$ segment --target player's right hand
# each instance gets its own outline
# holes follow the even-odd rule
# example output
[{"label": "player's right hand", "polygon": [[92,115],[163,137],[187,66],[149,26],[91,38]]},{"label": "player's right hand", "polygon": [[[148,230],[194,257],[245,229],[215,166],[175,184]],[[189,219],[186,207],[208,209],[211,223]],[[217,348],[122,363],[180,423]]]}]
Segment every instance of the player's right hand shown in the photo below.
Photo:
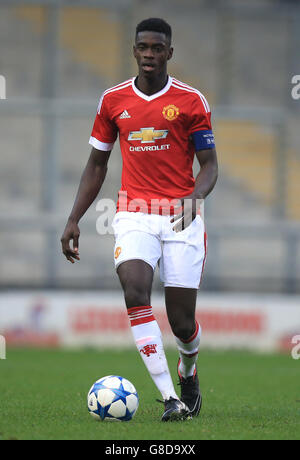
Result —
[{"label": "player's right hand", "polygon": [[[63,233],[62,238],[61,236],[62,251],[68,261],[70,261],[72,264],[75,263],[75,260],[80,260],[78,249],[79,245],[79,241],[80,231],[77,223],[72,221],[68,220],[67,224]],[[73,250],[70,246],[70,241],[73,240]]]}]

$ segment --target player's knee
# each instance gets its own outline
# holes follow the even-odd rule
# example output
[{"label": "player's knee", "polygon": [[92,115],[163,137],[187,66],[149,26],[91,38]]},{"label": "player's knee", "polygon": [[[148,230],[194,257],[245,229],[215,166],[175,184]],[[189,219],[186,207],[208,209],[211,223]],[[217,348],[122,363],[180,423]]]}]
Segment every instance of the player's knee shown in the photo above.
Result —
[{"label": "player's knee", "polygon": [[127,308],[129,308],[139,306],[145,306],[150,305],[150,300],[148,294],[142,290],[137,287],[133,286],[129,286],[131,287],[127,287],[124,291],[124,295]]},{"label": "player's knee", "polygon": [[175,321],[171,322],[170,320],[170,324],[173,334],[177,337],[182,340],[187,340],[193,335],[195,328],[195,322],[179,321]]}]

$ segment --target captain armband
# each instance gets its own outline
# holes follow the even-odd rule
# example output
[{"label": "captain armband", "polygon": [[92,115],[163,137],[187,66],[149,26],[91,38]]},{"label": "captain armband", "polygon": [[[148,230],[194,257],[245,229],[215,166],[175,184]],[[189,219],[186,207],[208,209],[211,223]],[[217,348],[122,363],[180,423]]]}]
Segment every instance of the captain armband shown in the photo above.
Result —
[{"label": "captain armband", "polygon": [[196,151],[207,149],[215,148],[215,144],[214,137],[212,130],[201,130],[195,132],[191,135],[195,148]]}]

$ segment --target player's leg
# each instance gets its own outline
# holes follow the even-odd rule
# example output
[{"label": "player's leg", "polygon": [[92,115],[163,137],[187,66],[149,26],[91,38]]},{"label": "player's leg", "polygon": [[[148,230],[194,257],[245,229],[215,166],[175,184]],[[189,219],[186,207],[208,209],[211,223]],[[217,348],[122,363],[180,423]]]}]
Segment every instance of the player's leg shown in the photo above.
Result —
[{"label": "player's leg", "polygon": [[195,317],[197,290],[188,288],[166,287],[165,294],[167,314],[172,331],[175,337],[177,347],[179,352],[178,369],[179,382],[181,386],[181,400],[187,404],[193,416],[197,416],[200,412],[202,401],[202,396],[200,391],[196,363],[197,362],[201,333],[201,328]]},{"label": "player's leg", "polygon": [[201,328],[195,317],[197,290],[193,289],[172,287],[166,287],[165,290],[166,308],[169,321],[172,331],[175,337],[180,357],[178,369],[182,377],[187,378],[194,375],[197,361],[201,334]]},{"label": "player's leg", "polygon": [[153,278],[153,268],[147,263],[141,260],[130,260],[123,263],[118,267],[117,272],[123,289],[127,310],[134,339],[138,350],[154,382],[161,393],[163,398],[177,397],[170,375],[163,347],[161,332],[152,310],[150,298]]},{"label": "player's leg", "polygon": [[165,287],[165,299],[168,318],[173,333],[176,337],[180,337],[183,341],[187,341],[190,337],[194,335],[196,329],[195,316],[197,293],[197,289],[184,288],[178,287]]},{"label": "player's leg", "polygon": [[186,414],[186,410],[178,400],[170,374],[163,346],[163,343],[160,329],[152,311],[151,302],[151,291],[153,279],[153,270],[152,266],[142,260],[127,260],[118,266],[117,271],[123,290],[132,332],[138,350],[150,375],[161,394],[165,402],[166,409],[162,419],[166,421],[173,418],[178,418]]},{"label": "player's leg", "polygon": [[168,223],[164,234],[163,255],[160,264],[161,278],[164,283],[167,313],[170,325],[174,334],[179,353],[178,373],[181,386],[181,399],[187,404],[194,415],[198,415],[202,402],[196,366],[201,333],[201,328],[196,320],[195,315],[197,293],[203,269],[206,254],[204,224],[200,217],[197,217],[188,228],[178,234],[172,231],[168,231]]},{"label": "player's leg", "polygon": [[180,356],[179,371],[181,375],[185,378],[193,376],[195,372],[195,366],[197,361],[201,334],[201,328],[195,317],[197,290],[193,289],[172,287],[166,287],[165,292],[166,306],[168,318],[172,331],[175,337]]},{"label": "player's leg", "polygon": [[151,265],[140,259],[132,259],[134,260],[129,260],[122,263],[118,266],[117,271],[123,291],[127,309],[133,308],[145,305],[146,306],[151,304],[151,294],[154,270]]}]

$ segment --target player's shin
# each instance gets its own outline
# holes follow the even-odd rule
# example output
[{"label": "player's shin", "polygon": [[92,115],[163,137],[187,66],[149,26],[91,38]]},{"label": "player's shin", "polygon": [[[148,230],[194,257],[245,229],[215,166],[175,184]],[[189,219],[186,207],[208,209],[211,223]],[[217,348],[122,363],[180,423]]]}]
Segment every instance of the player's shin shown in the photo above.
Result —
[{"label": "player's shin", "polygon": [[127,309],[131,325],[131,328],[136,345],[148,371],[164,400],[168,399],[171,397],[178,400],[170,374],[163,346],[162,338],[159,326],[153,315],[151,306],[142,306]]},{"label": "player's shin", "polygon": [[177,346],[180,356],[179,371],[182,377],[186,378],[192,376],[195,370],[195,365],[198,357],[198,353],[200,342],[201,332],[201,328],[198,322],[196,322],[196,329],[193,335],[187,340],[183,340],[175,336]]}]

